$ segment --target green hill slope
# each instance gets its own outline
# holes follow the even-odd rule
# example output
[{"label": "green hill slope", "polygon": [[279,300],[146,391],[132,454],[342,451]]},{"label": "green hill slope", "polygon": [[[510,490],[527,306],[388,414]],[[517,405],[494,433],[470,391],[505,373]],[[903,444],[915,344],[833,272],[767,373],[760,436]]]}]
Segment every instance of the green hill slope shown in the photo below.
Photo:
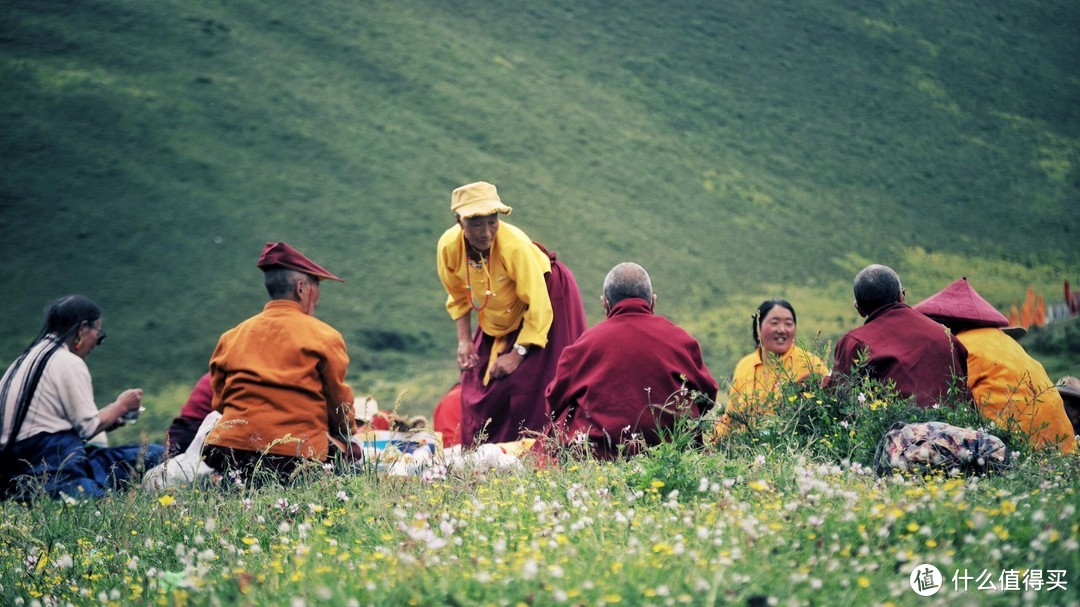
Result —
[{"label": "green hill slope", "polygon": [[592,3],[440,2],[57,2],[12,0],[0,7],[0,227],[0,253],[7,262],[0,308],[0,355],[9,362],[36,333],[45,303],[66,292],[85,292],[104,307],[110,340],[91,362],[101,401],[130,384],[165,393],[196,380],[220,332],[259,310],[265,298],[255,261],[264,241],[285,239],[349,281],[324,290],[318,315],[343,331],[354,359],[351,381],[385,401],[412,385],[403,407],[424,413],[453,377],[453,332],[433,266],[435,240],[450,223],[449,192],[459,184],[481,179],[495,182],[514,213],[510,220],[559,253],[579,277],[592,324],[601,319],[597,293],[604,273],[617,261],[638,260],[652,272],[663,312],[699,336],[716,376],[725,376],[749,346],[748,316],[763,297],[786,296],[798,307],[802,337],[834,338],[858,322],[850,303],[850,279],[865,262],[884,262],[899,270],[915,301],[963,275],[1003,309],[1030,285],[1054,295],[1063,278],[1079,279],[1080,170],[1079,4],[1067,2],[1017,2],[991,7],[975,2],[890,3],[876,7],[857,2]]}]

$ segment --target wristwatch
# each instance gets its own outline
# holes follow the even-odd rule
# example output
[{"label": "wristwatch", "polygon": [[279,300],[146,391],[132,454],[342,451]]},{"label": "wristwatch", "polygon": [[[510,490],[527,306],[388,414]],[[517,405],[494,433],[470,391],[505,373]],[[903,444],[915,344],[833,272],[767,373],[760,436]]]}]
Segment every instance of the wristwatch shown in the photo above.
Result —
[{"label": "wristwatch", "polygon": [[513,347],[517,354],[523,358],[527,355],[529,351],[528,347],[520,344],[515,343]]}]

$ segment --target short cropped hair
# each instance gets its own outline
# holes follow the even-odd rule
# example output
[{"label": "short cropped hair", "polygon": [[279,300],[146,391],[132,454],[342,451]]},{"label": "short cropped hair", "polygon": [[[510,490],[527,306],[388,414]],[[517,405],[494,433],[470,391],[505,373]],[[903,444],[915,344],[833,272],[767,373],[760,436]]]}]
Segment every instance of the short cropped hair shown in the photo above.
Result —
[{"label": "short cropped hair", "polygon": [[608,272],[603,284],[603,295],[610,307],[625,299],[630,298],[640,298],[652,304],[653,292],[650,277],[644,268],[637,264],[630,262],[625,262],[617,265]]},{"label": "short cropped hair", "polygon": [[307,275],[301,272],[285,268],[269,268],[264,271],[264,284],[271,299],[293,299],[296,285],[301,280],[305,279]]},{"label": "short cropped hair", "polygon": [[868,315],[885,306],[899,301],[902,287],[899,277],[895,271],[886,266],[878,264],[872,264],[860,271],[854,279],[854,292],[856,304],[861,313]]}]

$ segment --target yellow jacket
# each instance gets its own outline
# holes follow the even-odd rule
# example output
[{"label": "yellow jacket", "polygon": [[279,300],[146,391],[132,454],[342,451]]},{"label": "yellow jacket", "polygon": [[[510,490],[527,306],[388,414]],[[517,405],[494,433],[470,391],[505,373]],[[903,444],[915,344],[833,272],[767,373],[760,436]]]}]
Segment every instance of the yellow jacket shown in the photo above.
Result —
[{"label": "yellow jacket", "polygon": [[448,294],[445,307],[455,321],[478,307],[478,324],[483,332],[494,337],[502,337],[521,327],[516,343],[541,347],[546,346],[553,313],[545,277],[551,270],[551,260],[519,229],[501,220],[499,229],[491,249],[487,271],[482,267],[470,267],[467,257],[465,241],[461,227],[456,225],[445,231],[438,241],[437,252],[437,272]]},{"label": "yellow jacket", "polygon": [[959,332],[956,336],[968,350],[968,384],[983,415],[1003,428],[1014,422],[1029,436],[1035,446],[1040,447],[1057,444],[1063,453],[1075,451],[1076,443],[1071,424],[1065,412],[1062,399],[1041,364],[1025,352],[1021,345],[998,328],[978,328]]},{"label": "yellow jacket", "polygon": [[342,336],[326,323],[303,312],[298,303],[290,300],[272,300],[265,305],[263,312],[241,323],[221,336],[210,361],[211,378],[214,391],[213,407],[224,415],[208,436],[206,444],[245,450],[308,458],[323,461],[327,459],[330,440],[344,440],[357,431],[351,389],[344,381],[349,360]]},{"label": "yellow jacket", "polygon": [[722,436],[729,432],[732,421],[730,413],[755,416],[774,413],[773,400],[779,396],[783,383],[796,383],[814,372],[824,375],[830,373],[827,365],[817,356],[794,345],[781,357],[767,364],[762,359],[760,347],[740,360],[736,366],[731,383],[727,408],[718,423],[717,432]]}]

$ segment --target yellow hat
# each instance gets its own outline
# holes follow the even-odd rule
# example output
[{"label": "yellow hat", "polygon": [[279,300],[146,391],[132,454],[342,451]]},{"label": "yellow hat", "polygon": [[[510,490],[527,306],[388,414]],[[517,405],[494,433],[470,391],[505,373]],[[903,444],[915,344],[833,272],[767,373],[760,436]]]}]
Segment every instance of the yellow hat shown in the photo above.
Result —
[{"label": "yellow hat", "polygon": [[452,194],[451,208],[460,218],[465,219],[473,217],[490,215],[494,213],[511,214],[512,208],[503,204],[494,185],[486,182],[481,181],[461,186],[454,190]]}]

